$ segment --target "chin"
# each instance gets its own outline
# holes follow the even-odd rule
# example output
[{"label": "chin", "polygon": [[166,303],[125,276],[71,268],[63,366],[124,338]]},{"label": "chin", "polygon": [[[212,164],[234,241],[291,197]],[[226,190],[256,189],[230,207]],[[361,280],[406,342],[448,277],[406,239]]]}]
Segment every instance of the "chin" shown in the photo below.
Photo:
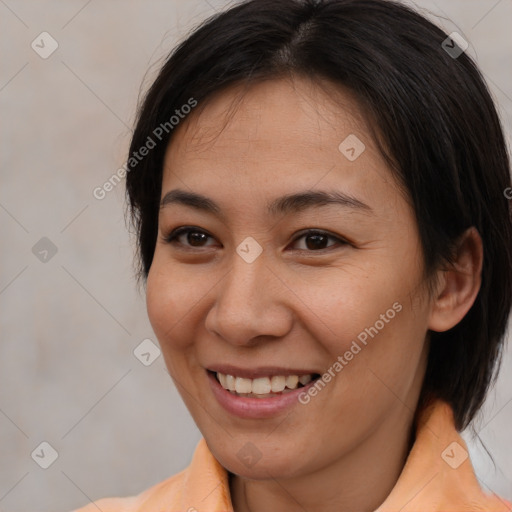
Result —
[{"label": "chin", "polygon": [[278,444],[280,449],[273,443],[268,443],[248,440],[244,442],[245,437],[239,437],[234,441],[229,439],[225,446],[220,447],[207,441],[211,451],[220,464],[229,472],[248,479],[257,480],[266,480],[270,478],[289,478],[297,476],[303,471],[303,461],[294,460],[294,456],[299,456],[299,450],[293,447],[298,443],[291,443],[290,448],[292,458],[286,454],[282,444]]}]

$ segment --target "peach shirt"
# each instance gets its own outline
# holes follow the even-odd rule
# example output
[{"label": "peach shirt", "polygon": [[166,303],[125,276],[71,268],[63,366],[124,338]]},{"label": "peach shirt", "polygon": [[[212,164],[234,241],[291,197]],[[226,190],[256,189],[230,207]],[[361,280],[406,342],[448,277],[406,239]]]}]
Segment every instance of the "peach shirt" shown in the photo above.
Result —
[{"label": "peach shirt", "polygon": [[[512,512],[512,504],[496,495],[484,493],[477,480],[470,460],[467,456],[467,445],[454,427],[453,412],[450,405],[438,400],[420,413],[416,431],[416,438],[405,465],[392,491],[376,512]],[[190,465],[184,470],[135,496],[123,498],[104,498],[72,512],[233,512],[229,488],[228,473],[213,456],[203,438],[197,445]]]}]

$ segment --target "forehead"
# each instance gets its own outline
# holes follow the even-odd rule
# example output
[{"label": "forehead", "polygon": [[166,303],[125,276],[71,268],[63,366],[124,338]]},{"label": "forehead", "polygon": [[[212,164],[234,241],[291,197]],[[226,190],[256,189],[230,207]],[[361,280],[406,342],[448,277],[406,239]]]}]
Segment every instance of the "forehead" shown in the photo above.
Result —
[{"label": "forehead", "polygon": [[314,82],[310,79],[294,78],[284,78],[277,80],[269,80],[245,86],[236,84],[222,91],[198,106],[181,124],[170,143],[169,150],[175,156],[192,158],[211,153],[239,155],[250,148],[254,150],[277,148],[283,150],[291,144],[309,150],[321,149],[325,151],[336,150],[343,134],[347,135],[356,131],[366,139],[366,125],[357,103],[350,93],[326,81]]},{"label": "forehead", "polygon": [[[351,94],[328,82],[317,83],[307,79],[293,79],[268,80],[248,87],[237,85],[228,88],[197,107],[177,128],[167,149],[164,167],[162,195],[175,186],[191,188],[205,195],[214,190],[218,193],[246,193],[249,186],[255,196],[315,187],[316,184],[328,186],[343,186],[348,193],[365,192],[366,197],[383,194],[382,186],[397,188],[386,163],[372,140],[366,121],[355,99]],[[346,152],[347,146],[353,146],[352,154]],[[356,151],[356,159],[347,158]],[[387,196],[394,191],[386,190]]]}]

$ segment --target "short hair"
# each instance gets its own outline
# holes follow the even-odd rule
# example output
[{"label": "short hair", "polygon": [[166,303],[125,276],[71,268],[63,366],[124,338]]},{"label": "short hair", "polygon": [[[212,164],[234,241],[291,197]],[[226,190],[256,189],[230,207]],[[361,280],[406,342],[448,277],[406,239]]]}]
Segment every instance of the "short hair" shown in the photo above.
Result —
[{"label": "short hair", "polygon": [[453,260],[453,247],[460,236],[469,226],[475,226],[482,237],[484,250],[481,288],[471,309],[456,326],[445,332],[431,332],[428,362],[419,403],[435,396],[448,402],[453,407],[456,427],[460,431],[468,425],[482,405],[489,387],[493,384],[500,364],[507,323],[512,304],[512,235],[511,208],[505,192],[510,186],[509,158],[500,121],[485,82],[472,59],[444,31],[410,8],[390,0],[252,0],[239,3],[205,21],[172,51],[140,105],[130,148],[130,155],[146,144],[157,126],[167,126],[158,143],[143,160],[128,160],[127,193],[130,217],[137,239],[138,278],[145,282],[153,259],[158,229],[158,218],[165,152],[174,132],[169,127],[169,118],[192,98],[201,105],[232,84],[248,85],[289,76],[305,77],[318,82],[326,80],[353,93],[367,121],[375,142],[410,201],[417,221],[427,275]]}]

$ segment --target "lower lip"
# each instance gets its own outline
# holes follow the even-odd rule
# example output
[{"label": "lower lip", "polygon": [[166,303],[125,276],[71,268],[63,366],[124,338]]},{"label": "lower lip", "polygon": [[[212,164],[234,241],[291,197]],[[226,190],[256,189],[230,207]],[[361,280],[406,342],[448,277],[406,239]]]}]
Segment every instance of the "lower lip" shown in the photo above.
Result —
[{"label": "lower lip", "polygon": [[220,405],[230,413],[238,417],[251,419],[268,418],[272,417],[299,403],[298,398],[301,393],[308,391],[309,387],[313,386],[316,380],[312,381],[305,386],[286,393],[281,395],[267,398],[260,398],[240,397],[223,388],[218,381],[212,372],[207,372],[211,388],[213,393]]}]

